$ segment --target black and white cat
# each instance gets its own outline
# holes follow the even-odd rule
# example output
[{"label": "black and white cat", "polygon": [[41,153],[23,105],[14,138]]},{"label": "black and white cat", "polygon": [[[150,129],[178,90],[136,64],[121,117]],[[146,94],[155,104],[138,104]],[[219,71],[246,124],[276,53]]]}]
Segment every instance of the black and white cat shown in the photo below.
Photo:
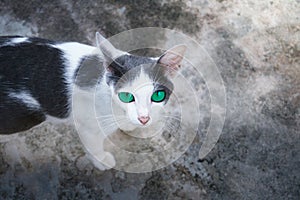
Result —
[{"label": "black and white cat", "polygon": [[[178,45],[167,51],[161,57],[143,57],[132,55],[117,49],[104,37],[96,33],[97,47],[72,42],[60,43],[38,38],[31,38],[16,36],[0,36],[0,134],[10,134],[27,130],[47,120],[65,121],[65,119],[73,119],[81,139],[93,162],[98,168],[103,170],[115,166],[114,156],[104,151],[103,144],[106,135],[99,134],[98,120],[102,124],[108,123],[111,130],[105,132],[110,132],[118,128],[129,132],[141,128],[150,129],[163,120],[160,115],[172,92],[173,86],[171,78],[174,73],[179,67],[186,49],[186,45]],[[77,77],[80,72],[80,67],[84,62],[88,62],[95,59],[98,64],[99,73],[96,83],[96,88],[80,87],[76,84]],[[98,114],[96,119],[93,114],[95,109]],[[113,112],[116,117],[112,117]]]}]

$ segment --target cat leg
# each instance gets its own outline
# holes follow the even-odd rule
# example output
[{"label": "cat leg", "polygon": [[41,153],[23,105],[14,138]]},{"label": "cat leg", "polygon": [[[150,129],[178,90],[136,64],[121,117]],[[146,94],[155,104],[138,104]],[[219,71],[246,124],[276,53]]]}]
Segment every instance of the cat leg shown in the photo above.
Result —
[{"label": "cat leg", "polygon": [[104,150],[104,146],[103,144],[106,137],[106,136],[98,131],[95,131],[95,129],[91,129],[90,130],[91,126],[88,127],[84,125],[78,125],[77,123],[76,127],[78,131],[81,141],[83,144],[87,152],[87,154],[91,161],[93,162],[94,166],[101,170],[104,170],[109,169],[114,167],[116,163],[114,157],[111,153]]},{"label": "cat leg", "polygon": [[99,155],[97,155],[94,153],[89,153],[87,154],[90,159],[94,165],[96,167],[101,170],[105,170],[113,168],[116,164],[115,158],[114,157],[111,153],[103,151],[104,152],[99,152],[98,151]]},{"label": "cat leg", "polygon": [[114,167],[116,163],[114,157],[111,153],[105,151],[103,143],[106,137],[104,133],[102,133],[98,125],[98,122],[95,115],[94,104],[94,94],[88,91],[84,91],[79,88],[75,87],[75,91],[73,97],[73,117],[77,131],[84,146],[91,160],[96,167],[102,170],[108,169]]}]

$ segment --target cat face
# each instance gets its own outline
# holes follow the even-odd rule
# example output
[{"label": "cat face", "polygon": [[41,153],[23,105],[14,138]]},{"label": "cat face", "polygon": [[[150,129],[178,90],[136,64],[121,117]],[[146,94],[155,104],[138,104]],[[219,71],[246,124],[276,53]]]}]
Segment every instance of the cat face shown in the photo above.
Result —
[{"label": "cat face", "polygon": [[[111,82],[111,86],[113,95],[113,99],[126,113],[131,123],[137,126],[147,126],[160,120],[164,106],[167,102],[171,94],[173,89],[173,85],[169,78],[167,77],[165,73],[158,64],[151,62],[153,63],[142,64],[131,69],[121,76],[117,82]],[[111,72],[107,74],[110,78]]]},{"label": "cat face", "polygon": [[177,69],[179,69],[186,47],[183,45],[176,46],[166,52],[161,56],[157,58],[137,56],[122,52],[116,49],[105,39],[99,34],[97,34],[97,43],[105,58],[104,63],[106,70],[106,81],[111,89],[113,102],[119,106],[125,112],[123,113],[131,124],[138,127],[146,127],[161,120],[163,116],[164,106],[168,101],[173,89],[173,84],[171,79]]}]

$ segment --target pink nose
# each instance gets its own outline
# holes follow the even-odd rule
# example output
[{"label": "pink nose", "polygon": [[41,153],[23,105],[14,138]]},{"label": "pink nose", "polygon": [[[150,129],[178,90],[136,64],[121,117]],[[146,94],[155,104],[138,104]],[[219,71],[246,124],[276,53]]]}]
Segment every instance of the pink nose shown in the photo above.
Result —
[{"label": "pink nose", "polygon": [[150,117],[148,116],[141,116],[137,118],[139,119],[138,120],[144,125],[150,120]]}]

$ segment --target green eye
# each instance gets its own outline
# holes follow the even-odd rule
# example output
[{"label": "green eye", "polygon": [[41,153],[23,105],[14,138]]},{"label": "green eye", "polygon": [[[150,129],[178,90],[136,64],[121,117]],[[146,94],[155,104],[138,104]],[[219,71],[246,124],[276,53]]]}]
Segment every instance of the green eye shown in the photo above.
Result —
[{"label": "green eye", "polygon": [[129,103],[134,101],[134,97],[133,94],[126,92],[122,92],[118,93],[118,96],[121,101],[125,103]]},{"label": "green eye", "polygon": [[161,102],[165,99],[166,95],[166,92],[163,90],[159,90],[157,91],[156,91],[152,94],[151,99],[153,102],[158,102],[156,103]]}]

